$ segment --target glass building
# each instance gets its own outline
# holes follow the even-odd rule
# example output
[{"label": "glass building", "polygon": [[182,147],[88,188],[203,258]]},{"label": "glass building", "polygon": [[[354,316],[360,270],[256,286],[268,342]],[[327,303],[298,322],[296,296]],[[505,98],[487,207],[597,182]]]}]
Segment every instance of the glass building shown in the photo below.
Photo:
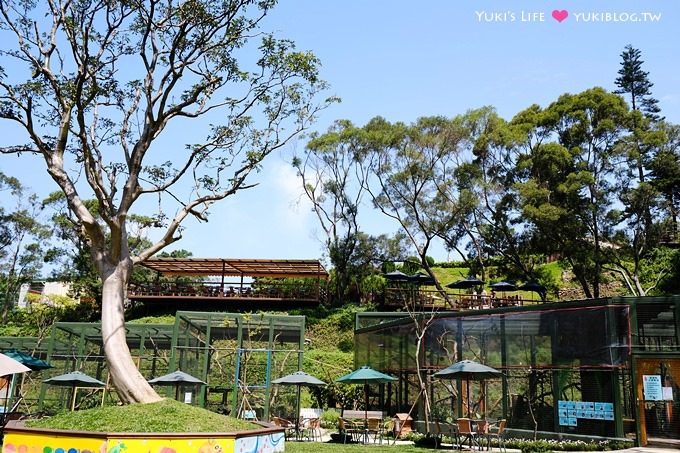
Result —
[{"label": "glass building", "polygon": [[[665,297],[618,298],[552,303],[494,309],[453,312],[423,312],[410,316],[405,313],[361,313],[357,315],[355,335],[355,366],[368,365],[399,378],[398,383],[383,386],[372,395],[372,404],[380,406],[389,413],[406,412],[415,404],[414,419],[424,421],[423,398],[418,398],[422,388],[427,391],[431,405],[431,419],[444,421],[467,415],[508,420],[508,429],[516,435],[533,435],[534,430],[549,437],[618,438],[634,439],[642,446],[656,439],[680,439],[680,355],[678,351],[678,322],[680,296]],[[503,371],[504,378],[484,381],[441,380],[432,376],[435,372],[463,359],[476,361]],[[424,385],[420,385],[419,372]]]}]

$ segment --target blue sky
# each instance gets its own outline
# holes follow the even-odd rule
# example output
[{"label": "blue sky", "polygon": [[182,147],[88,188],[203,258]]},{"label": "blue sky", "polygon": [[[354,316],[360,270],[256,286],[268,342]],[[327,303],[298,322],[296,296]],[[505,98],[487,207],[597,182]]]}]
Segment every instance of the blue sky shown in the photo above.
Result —
[{"label": "blue sky", "polygon": [[[669,122],[680,122],[680,40],[677,31],[680,20],[680,4],[673,0],[589,0],[534,0],[282,0],[264,23],[264,28],[295,41],[299,49],[311,50],[323,61],[322,77],[332,85],[331,93],[342,97],[342,102],[323,112],[313,129],[324,132],[336,119],[348,119],[359,125],[380,114],[389,120],[410,122],[421,116],[439,115],[454,116],[474,108],[492,104],[505,119],[534,103],[546,106],[564,92],[576,93],[597,85],[613,90],[623,46],[631,44],[642,51],[646,69],[655,85],[652,90]],[[200,257],[265,258],[320,258],[322,254],[321,238],[309,205],[300,198],[299,184],[289,163],[292,153],[302,153],[305,143],[301,139],[273,157],[257,176],[260,186],[217,205],[208,224],[188,224],[183,240],[174,247],[187,249]],[[394,232],[397,226],[371,214],[367,205],[364,220],[368,233]],[[441,247],[432,252],[437,261],[449,258]],[[12,173],[3,158],[0,170]],[[16,166],[28,165],[17,160]]]}]

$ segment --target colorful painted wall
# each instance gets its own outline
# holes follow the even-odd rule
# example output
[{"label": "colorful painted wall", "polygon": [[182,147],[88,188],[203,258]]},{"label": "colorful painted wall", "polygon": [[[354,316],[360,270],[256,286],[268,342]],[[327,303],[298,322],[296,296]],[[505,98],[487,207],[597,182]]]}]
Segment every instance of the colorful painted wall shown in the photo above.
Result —
[{"label": "colorful painted wall", "polygon": [[194,438],[190,437],[162,437],[162,434],[145,437],[125,437],[102,434],[102,437],[82,437],[75,435],[57,435],[40,431],[21,431],[9,430],[5,435],[2,453],[232,453],[276,453],[285,451],[285,441],[283,432],[264,433],[260,431],[251,436],[235,437]]}]

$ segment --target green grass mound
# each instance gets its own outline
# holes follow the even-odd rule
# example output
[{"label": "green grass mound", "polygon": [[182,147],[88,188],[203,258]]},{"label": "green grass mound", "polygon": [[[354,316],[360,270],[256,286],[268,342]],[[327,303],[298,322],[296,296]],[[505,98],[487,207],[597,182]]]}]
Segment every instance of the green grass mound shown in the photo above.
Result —
[{"label": "green grass mound", "polygon": [[219,414],[170,399],[165,399],[156,403],[113,406],[70,412],[61,413],[51,417],[31,421],[26,423],[27,427],[115,433],[113,432],[229,432],[256,429],[260,426],[250,422]]}]

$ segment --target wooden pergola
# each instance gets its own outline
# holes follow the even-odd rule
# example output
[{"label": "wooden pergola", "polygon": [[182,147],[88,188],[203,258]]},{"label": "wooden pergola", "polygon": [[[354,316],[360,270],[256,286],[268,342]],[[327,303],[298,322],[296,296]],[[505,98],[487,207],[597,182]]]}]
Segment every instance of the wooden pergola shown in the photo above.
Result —
[{"label": "wooden pergola", "polygon": [[318,278],[324,280],[328,278],[328,273],[319,260],[250,259],[204,258],[152,258],[140,264],[165,276],[236,276],[282,278]]},{"label": "wooden pergola", "polygon": [[[166,282],[142,283],[132,282],[128,287],[128,299],[135,301],[144,301],[177,300],[186,299],[208,301],[210,300],[264,302],[266,306],[279,305],[283,302],[285,307],[318,305],[326,296],[324,283],[328,278],[328,273],[321,262],[317,260],[254,259],[205,258],[152,258],[140,264],[166,277],[194,277],[198,279],[189,283],[174,283]],[[198,280],[202,277],[211,277],[211,279]]]}]

